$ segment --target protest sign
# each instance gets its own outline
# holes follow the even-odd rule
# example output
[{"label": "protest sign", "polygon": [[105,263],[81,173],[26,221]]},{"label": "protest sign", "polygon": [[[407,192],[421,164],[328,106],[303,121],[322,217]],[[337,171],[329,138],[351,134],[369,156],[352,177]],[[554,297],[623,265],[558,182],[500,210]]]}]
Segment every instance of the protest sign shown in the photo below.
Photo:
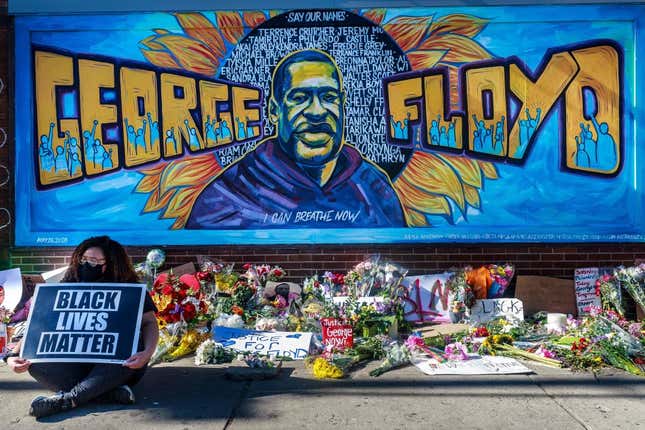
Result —
[{"label": "protest sign", "polygon": [[600,275],[600,269],[596,267],[594,268],[583,268],[575,269],[574,274],[574,282],[577,307],[579,316],[587,315],[590,306],[601,307],[601,301],[600,296],[596,294],[596,282]]},{"label": "protest sign", "polygon": [[407,293],[404,298],[405,312],[405,320],[413,322],[430,322],[449,323],[451,322],[449,305],[452,299],[448,286],[446,283],[453,273],[449,272],[444,273],[419,276],[409,276],[403,279],[402,284],[407,288]]},{"label": "protest sign", "polygon": [[344,350],[344,349],[353,347],[353,332],[352,327],[348,322],[335,318],[323,318],[320,320],[322,328],[322,340],[324,345],[330,345],[336,349]]},{"label": "protest sign", "polygon": [[22,278],[19,268],[0,271],[0,306],[10,311],[13,311],[19,303],[22,296]]},{"label": "protest sign", "polygon": [[475,375],[498,374],[513,374],[532,373],[532,370],[523,365],[513,358],[501,356],[480,356],[476,354],[469,354],[469,359],[461,361],[448,361],[440,363],[434,359],[425,359],[413,360],[413,364],[424,373],[430,375]]},{"label": "protest sign", "polygon": [[214,329],[213,339],[224,346],[242,352],[246,351],[274,357],[288,357],[294,359],[304,359],[308,355],[313,333],[307,332],[270,332],[215,326]]},{"label": "protest sign", "polygon": [[72,362],[121,363],[137,351],[141,319],[146,289],[144,284],[102,283],[62,283],[60,284],[37,284],[35,293],[21,352],[21,356],[33,362]]},{"label": "protest sign", "polygon": [[497,318],[502,317],[510,321],[523,321],[524,319],[523,304],[521,300],[508,298],[510,299],[484,299],[476,300],[470,311],[470,318],[472,322],[483,323]]}]

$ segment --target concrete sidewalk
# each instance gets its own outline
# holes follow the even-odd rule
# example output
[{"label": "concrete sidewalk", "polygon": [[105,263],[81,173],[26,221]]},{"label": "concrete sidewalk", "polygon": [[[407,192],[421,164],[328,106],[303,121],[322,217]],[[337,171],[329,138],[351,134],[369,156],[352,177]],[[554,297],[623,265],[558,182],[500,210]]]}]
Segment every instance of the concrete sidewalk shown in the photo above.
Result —
[{"label": "concrete sidewalk", "polygon": [[[44,393],[28,375],[15,375],[5,366],[0,366],[0,421],[2,429],[113,429],[126,430],[149,429],[324,429],[341,428],[364,429],[559,429],[645,429],[645,380],[616,370],[605,370],[598,376],[528,364],[536,373],[527,375],[465,376],[428,376],[411,367],[395,370],[373,379],[367,373],[379,364],[375,361],[343,380],[315,380],[301,362],[286,362],[278,379],[248,382],[229,381],[224,376],[226,365],[195,367],[192,357],[172,363],[155,366],[135,389],[138,401],[134,406],[91,405],[37,421],[27,415],[29,403],[34,396]],[[231,366],[245,366],[234,361]]]}]

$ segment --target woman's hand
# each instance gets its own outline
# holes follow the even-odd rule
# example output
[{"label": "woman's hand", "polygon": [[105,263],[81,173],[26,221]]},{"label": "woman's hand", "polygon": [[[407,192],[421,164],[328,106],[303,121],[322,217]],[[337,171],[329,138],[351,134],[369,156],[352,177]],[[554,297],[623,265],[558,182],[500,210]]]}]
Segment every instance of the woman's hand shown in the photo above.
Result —
[{"label": "woman's hand", "polygon": [[123,366],[133,369],[138,369],[144,367],[149,361],[152,355],[153,354],[146,351],[138,352],[127,359],[123,364]]},{"label": "woman's hand", "polygon": [[16,373],[23,373],[29,369],[31,362],[22,358],[18,357],[9,357],[7,360],[7,365]]}]

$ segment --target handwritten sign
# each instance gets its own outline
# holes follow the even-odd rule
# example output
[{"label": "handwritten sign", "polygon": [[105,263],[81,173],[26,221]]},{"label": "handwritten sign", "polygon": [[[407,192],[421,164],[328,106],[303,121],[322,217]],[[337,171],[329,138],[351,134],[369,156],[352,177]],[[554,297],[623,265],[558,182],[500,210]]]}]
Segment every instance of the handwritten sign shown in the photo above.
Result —
[{"label": "handwritten sign", "polygon": [[312,338],[312,333],[308,332],[270,332],[215,326],[213,338],[216,342],[220,343],[225,346],[242,352],[246,351],[274,357],[288,357],[294,359],[304,359],[309,354],[309,350]]},{"label": "handwritten sign", "polygon": [[599,268],[583,268],[575,269],[574,274],[574,284],[576,297],[576,301],[578,309],[578,315],[588,315],[590,306],[594,306],[601,307],[601,298],[595,294],[596,289],[595,284],[600,275]]},{"label": "handwritten sign", "polygon": [[439,274],[405,277],[401,284],[407,287],[407,294],[404,298],[405,312],[405,320],[413,322],[430,322],[451,323],[449,305],[452,300],[446,281],[453,275],[450,271]]},{"label": "handwritten sign", "polygon": [[353,331],[351,325],[339,319],[333,318],[321,318],[322,334],[322,340],[325,345],[330,345],[336,349],[344,350],[344,349],[353,347]]},{"label": "handwritten sign", "polygon": [[497,318],[502,317],[510,321],[523,321],[524,317],[523,304],[521,300],[508,298],[510,299],[487,299],[477,300],[471,309],[471,322],[483,323]]},{"label": "handwritten sign", "polygon": [[532,370],[523,365],[519,362],[511,357],[497,356],[480,356],[476,354],[469,354],[469,359],[461,361],[449,361],[441,363],[433,359],[423,359],[413,361],[413,364],[424,373],[430,375],[474,375],[497,374],[513,374],[532,373]]},{"label": "handwritten sign", "polygon": [[60,284],[37,284],[21,352],[21,356],[33,362],[72,362],[121,363],[137,351],[141,318],[146,289],[144,284],[100,283],[64,283]]}]

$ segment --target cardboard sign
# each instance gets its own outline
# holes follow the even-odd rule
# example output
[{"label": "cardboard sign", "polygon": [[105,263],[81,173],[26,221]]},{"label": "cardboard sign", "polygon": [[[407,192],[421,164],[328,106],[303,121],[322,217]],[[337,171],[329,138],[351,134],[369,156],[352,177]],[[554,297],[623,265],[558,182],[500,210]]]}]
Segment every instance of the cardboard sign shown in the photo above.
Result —
[{"label": "cardboard sign", "polygon": [[414,365],[425,374],[432,375],[476,375],[499,374],[515,374],[532,373],[532,370],[523,365],[513,358],[501,356],[480,356],[476,354],[469,354],[470,359],[461,361],[449,361],[441,363],[433,359],[424,359],[412,361]]},{"label": "cardboard sign", "polygon": [[602,307],[600,296],[596,296],[596,282],[600,275],[599,268],[581,268],[574,271],[574,281],[577,307],[578,309],[578,315],[587,315],[590,306]]},{"label": "cardboard sign", "polygon": [[322,328],[322,340],[324,345],[330,345],[336,349],[344,350],[344,349],[353,347],[353,331],[351,325],[339,319],[333,318],[324,318],[320,320]]},{"label": "cardboard sign", "polygon": [[0,306],[12,312],[20,302],[22,295],[22,278],[19,268],[0,271]]},{"label": "cardboard sign", "polygon": [[407,286],[407,294],[404,298],[404,302],[405,320],[413,322],[430,322],[451,323],[449,308],[452,297],[445,282],[453,275],[450,271],[439,274],[416,276],[408,276],[402,281],[402,285]]},{"label": "cardboard sign", "polygon": [[552,277],[540,276],[518,276],[516,282],[515,297],[523,302],[525,315],[531,315],[540,311],[560,313],[576,315],[577,310],[574,283],[572,279],[561,279]]},{"label": "cardboard sign", "polygon": [[472,322],[483,323],[497,318],[502,317],[510,321],[524,321],[524,313],[522,301],[517,299],[480,299],[475,302],[470,311],[471,313],[470,318]]},{"label": "cardboard sign", "polygon": [[21,356],[33,362],[69,362],[122,363],[137,351],[142,313],[146,288],[144,284],[102,283],[64,283],[60,284],[37,284],[21,352]]},{"label": "cardboard sign", "polygon": [[171,270],[173,274],[174,275],[178,277],[179,277],[185,274],[192,274],[196,272],[196,267],[194,262],[189,262],[172,268],[160,273],[170,273]]},{"label": "cardboard sign", "polygon": [[312,338],[312,333],[308,332],[270,332],[215,326],[214,329],[213,339],[224,346],[240,351],[254,352],[263,355],[267,355],[271,357],[288,357],[294,359],[304,359],[308,355]]}]

